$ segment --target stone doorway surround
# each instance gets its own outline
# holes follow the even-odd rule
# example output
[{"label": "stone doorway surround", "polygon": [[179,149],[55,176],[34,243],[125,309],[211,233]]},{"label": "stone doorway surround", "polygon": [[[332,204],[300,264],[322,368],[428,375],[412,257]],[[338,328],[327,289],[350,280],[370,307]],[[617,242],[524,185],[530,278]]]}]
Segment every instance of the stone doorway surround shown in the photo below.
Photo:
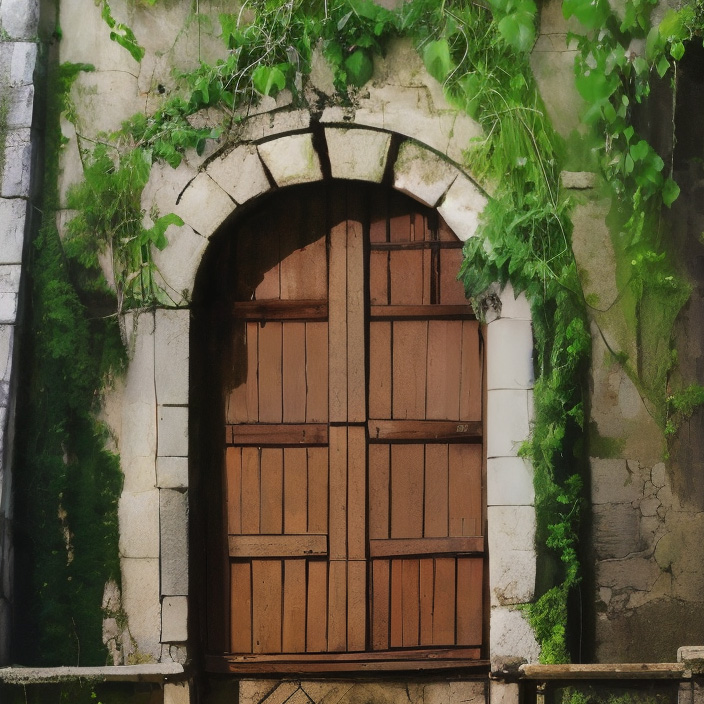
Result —
[{"label": "stone doorway surround", "polygon": [[[166,287],[181,297],[183,307],[126,315],[132,353],[122,401],[120,449],[125,482],[119,508],[123,585],[123,606],[129,618],[130,632],[140,652],[162,662],[185,660],[188,635],[188,592],[189,318],[188,303],[198,269],[210,237],[244,205],[278,188],[330,178],[390,183],[396,189],[437,210],[462,241],[474,236],[487,196],[453,160],[439,155],[438,146],[452,153],[452,144],[430,144],[419,141],[427,126],[421,124],[410,137],[373,126],[344,123],[345,113],[339,108],[329,108],[313,130],[308,111],[278,112],[248,124],[248,141],[206,162],[198,171],[184,162],[177,170],[156,165],[142,201],[146,212],[177,213],[186,224],[168,229],[169,246],[155,257]],[[510,285],[495,294],[487,318],[487,476],[490,619],[489,639],[492,669],[499,670],[512,663],[537,661],[540,649],[518,606],[533,601],[536,574],[535,519],[531,466],[516,453],[528,435],[532,412],[533,348],[530,308],[524,296],[514,297]]]}]

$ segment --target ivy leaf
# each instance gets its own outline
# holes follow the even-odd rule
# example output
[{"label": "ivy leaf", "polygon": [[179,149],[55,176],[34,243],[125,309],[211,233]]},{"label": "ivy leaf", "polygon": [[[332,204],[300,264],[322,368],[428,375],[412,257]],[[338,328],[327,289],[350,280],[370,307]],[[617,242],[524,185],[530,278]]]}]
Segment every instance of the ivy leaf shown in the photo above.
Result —
[{"label": "ivy leaf", "polygon": [[507,43],[516,50],[524,52],[530,50],[535,40],[534,16],[528,12],[520,11],[508,15],[499,21],[498,26],[499,32]]},{"label": "ivy leaf", "polygon": [[372,76],[373,72],[373,62],[370,56],[364,50],[358,49],[345,59],[344,66],[347,73],[348,82],[353,85],[359,87],[363,86]]},{"label": "ivy leaf", "polygon": [[610,13],[610,7],[607,0],[564,0],[562,7],[565,19],[575,16],[584,27],[589,30],[600,29],[604,26]]},{"label": "ivy leaf", "polygon": [[252,75],[252,80],[255,90],[264,96],[275,95],[286,86],[286,79],[282,70],[275,66],[270,66],[260,65],[254,71]]},{"label": "ivy leaf", "polygon": [[684,44],[680,41],[676,41],[672,43],[670,49],[670,53],[672,57],[676,60],[680,60],[683,56],[685,52]]},{"label": "ivy leaf", "polygon": [[663,54],[656,65],[656,69],[660,77],[662,79],[667,72],[670,66],[669,62]]},{"label": "ivy leaf", "polygon": [[662,193],[662,197],[664,204],[669,208],[679,195],[680,189],[677,183],[672,178],[667,178],[663,186]]},{"label": "ivy leaf", "polygon": [[438,81],[443,82],[452,70],[452,61],[450,55],[449,45],[446,39],[433,41],[428,43],[425,48],[423,54],[424,63],[429,73]]},{"label": "ivy leaf", "polygon": [[181,226],[185,223],[179,216],[174,213],[170,213],[158,218],[152,227],[146,233],[149,240],[157,249],[162,250],[167,246],[168,242],[166,238],[165,233],[169,226],[174,225]]}]

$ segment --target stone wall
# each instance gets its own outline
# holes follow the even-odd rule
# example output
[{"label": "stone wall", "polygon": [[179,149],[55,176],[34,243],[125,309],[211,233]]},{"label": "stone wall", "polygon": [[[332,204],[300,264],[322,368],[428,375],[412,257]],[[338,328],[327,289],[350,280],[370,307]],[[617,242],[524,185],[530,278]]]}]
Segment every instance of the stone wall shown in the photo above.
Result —
[{"label": "stone wall", "polygon": [[1,0],[0,5],[0,666],[8,662],[11,630],[13,566],[12,539],[12,455],[18,355],[17,332],[20,316],[20,291],[22,283],[22,266],[25,241],[31,219],[31,182],[32,142],[37,138],[32,129],[34,97],[34,78],[37,55],[38,4],[32,0]]}]

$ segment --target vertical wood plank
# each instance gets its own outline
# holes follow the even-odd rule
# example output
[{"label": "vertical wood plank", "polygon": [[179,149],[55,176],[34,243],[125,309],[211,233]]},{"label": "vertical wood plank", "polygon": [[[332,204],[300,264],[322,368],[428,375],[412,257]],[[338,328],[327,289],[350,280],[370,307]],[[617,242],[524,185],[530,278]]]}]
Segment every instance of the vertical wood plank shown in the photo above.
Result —
[{"label": "vertical wood plank", "polygon": [[262,534],[282,534],[283,500],[283,450],[279,448],[262,448],[261,453],[261,530]]},{"label": "vertical wood plank", "polygon": [[419,583],[420,625],[420,645],[432,645],[433,639],[433,608],[434,586],[434,560],[431,558],[420,559],[419,573],[420,571]]},{"label": "vertical wood plank", "polygon": [[372,561],[372,648],[376,650],[383,650],[389,648],[389,625],[390,577],[389,560],[378,559]]},{"label": "vertical wood plank", "polygon": [[367,604],[367,564],[365,560],[353,560],[347,562],[348,583],[347,590],[347,650],[352,652],[365,650],[366,644]]},{"label": "vertical wood plank", "polygon": [[389,217],[389,233],[391,242],[407,242],[411,240],[411,219],[410,215],[404,213],[400,214],[395,214],[400,210],[405,210],[404,206],[393,202],[391,210],[394,214]]},{"label": "vertical wood plank", "polygon": [[252,622],[253,640],[253,653],[281,653],[281,646],[282,626],[281,622],[282,602],[282,564],[280,560],[252,560],[252,592],[253,614]]},{"label": "vertical wood plank", "polygon": [[327,650],[327,597],[328,593],[327,574],[327,562],[310,560],[308,565],[307,609],[306,630],[306,652],[322,652]]},{"label": "vertical wood plank", "polygon": [[437,283],[437,277],[435,268],[436,254],[430,249],[424,249],[422,252],[422,296],[421,303],[424,305],[432,304],[437,302],[437,294],[435,290]]},{"label": "vertical wood plank", "polygon": [[283,449],[284,471],[284,499],[283,503],[284,529],[284,534],[300,534],[307,532],[308,514],[308,481],[307,452],[306,448],[300,448],[292,447]]},{"label": "vertical wood plank", "polygon": [[347,475],[347,512],[348,519],[347,556],[348,560],[364,560],[366,555],[366,431],[364,427],[352,426],[348,428]]},{"label": "vertical wood plank", "polygon": [[483,563],[482,558],[473,557],[469,558],[457,558],[457,645],[478,645],[482,643],[482,620],[483,614],[482,601]]},{"label": "vertical wood plank", "polygon": [[371,191],[370,206],[370,223],[369,234],[370,242],[384,242],[388,241],[387,222],[387,214],[388,206],[386,193],[375,189]]},{"label": "vertical wood plank", "polygon": [[331,560],[328,567],[329,571],[328,587],[329,591],[328,602],[328,651],[333,652],[341,652],[346,650],[347,646],[347,562],[343,560]]},{"label": "vertical wood plank", "polygon": [[433,645],[453,645],[455,641],[455,558],[435,558],[435,577],[433,607]]},{"label": "vertical wood plank", "polygon": [[403,643],[403,595],[402,560],[395,559],[390,561],[391,565],[390,607],[390,647],[401,647]]},{"label": "vertical wood plank", "polygon": [[265,423],[282,423],[282,323],[273,321],[260,325],[259,334],[259,421]]},{"label": "vertical wood plank", "polygon": [[397,321],[393,323],[392,383],[393,419],[425,419],[427,339],[427,321]]},{"label": "vertical wood plank", "polygon": [[[365,310],[364,303],[365,293],[363,228],[361,222],[354,220],[348,220],[347,235],[347,347],[348,363],[347,376],[347,422],[365,422],[367,417],[366,406],[366,373]],[[355,203],[355,212],[360,210],[360,203]]]},{"label": "vertical wood plank", "polygon": [[345,560],[347,555],[347,428],[343,426],[330,426],[329,431],[329,560]]},{"label": "vertical wood plank", "polygon": [[255,322],[247,322],[246,327],[247,365],[247,376],[245,402],[246,406],[245,422],[257,422],[259,419],[259,383],[258,379],[259,375],[258,365],[259,353],[259,324]]},{"label": "vertical wood plank", "polygon": [[403,594],[403,647],[419,646],[420,607],[419,578],[419,559],[403,559],[402,564]]},{"label": "vertical wood plank", "polygon": [[307,465],[308,477],[307,481],[308,491],[308,518],[307,531],[311,533],[328,533],[328,448],[307,448]]},{"label": "vertical wood plank", "polygon": [[302,559],[286,559],[284,563],[284,590],[282,644],[283,652],[297,653],[305,652],[306,620],[306,561]]},{"label": "vertical wood plank", "polygon": [[391,366],[391,321],[371,321],[369,327],[369,417],[376,419],[391,419],[391,387],[392,383]]},{"label": "vertical wood plank", "polygon": [[230,642],[231,652],[238,653],[252,653],[252,598],[251,565],[247,562],[233,562],[230,565],[231,578],[230,631]]},{"label": "vertical wood plank", "polygon": [[369,498],[368,502],[369,522],[369,539],[389,539],[389,512],[390,446],[385,444],[370,444],[368,449],[369,455]]},{"label": "vertical wood plank", "polygon": [[468,304],[465,294],[464,286],[457,278],[463,259],[463,253],[461,248],[455,249],[445,249],[441,250],[440,264],[440,303],[457,305]]},{"label": "vertical wood plank", "polygon": [[428,324],[427,380],[426,418],[436,420],[459,420],[462,339],[461,341],[462,321],[430,320]]},{"label": "vertical wood plank", "polygon": [[424,480],[425,484],[424,501],[424,537],[445,537],[449,536],[448,527],[448,444],[427,444],[425,448],[425,475]]},{"label": "vertical wood plank", "polygon": [[307,423],[327,422],[328,418],[328,322],[306,322],[305,326],[306,332],[306,360],[305,364],[306,378],[306,408],[305,419]]},{"label": "vertical wood plank", "polygon": [[423,250],[396,250],[389,252],[390,286],[390,300],[392,305],[414,305],[421,304],[423,297]]},{"label": "vertical wood plank", "polygon": [[285,203],[286,208],[276,208],[273,213],[274,227],[279,236],[280,258],[280,274],[281,278],[280,287],[280,295],[282,300],[292,300],[305,298],[305,252],[300,252],[304,242],[304,234],[300,229],[302,204],[301,200],[288,197]]},{"label": "vertical wood plank", "polygon": [[479,535],[481,526],[481,445],[449,445],[449,520],[450,536],[462,536]]},{"label": "vertical wood plank", "polygon": [[260,451],[254,447],[244,447],[242,451],[242,495],[241,499],[242,511],[242,534],[255,534],[260,532]]},{"label": "vertical wood plank", "polygon": [[242,448],[227,447],[225,461],[226,469],[227,495],[227,511],[228,533],[233,534],[240,534],[242,530],[241,495],[242,491]]},{"label": "vertical wood plank", "polygon": [[373,250],[370,253],[370,279],[369,283],[370,293],[370,301],[371,305],[389,305],[389,255],[388,251]]},{"label": "vertical wood plank", "polygon": [[424,445],[391,445],[391,538],[421,538],[423,533],[423,503],[422,499],[424,484]]},{"label": "vertical wood plank", "polygon": [[482,414],[482,367],[479,340],[479,323],[475,321],[462,321],[462,369],[460,381],[461,407],[460,406],[461,420],[481,420]]},{"label": "vertical wood plank", "polygon": [[306,419],[306,366],[305,323],[301,322],[287,322],[282,324],[283,350],[283,360],[282,364],[283,376],[282,380],[283,388],[283,423],[303,423]]},{"label": "vertical wood plank", "polygon": [[347,301],[346,297],[347,281],[347,223],[343,221],[331,229],[330,236],[329,267],[329,290],[328,317],[329,337],[328,345],[329,355],[328,359],[329,371],[329,420],[333,422],[346,422],[347,418]]},{"label": "vertical wood plank", "polygon": [[233,334],[238,334],[238,329],[244,338],[244,350],[240,350],[240,358],[234,361],[235,367],[233,374],[236,386],[230,393],[227,403],[227,423],[235,423],[258,422],[258,323],[242,322],[235,323],[236,329]]}]

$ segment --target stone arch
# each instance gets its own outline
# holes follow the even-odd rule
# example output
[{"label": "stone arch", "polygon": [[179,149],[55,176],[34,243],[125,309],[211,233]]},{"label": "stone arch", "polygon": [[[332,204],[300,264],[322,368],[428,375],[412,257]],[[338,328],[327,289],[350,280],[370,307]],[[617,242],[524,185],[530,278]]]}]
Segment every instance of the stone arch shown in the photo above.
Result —
[{"label": "stone arch", "polygon": [[[416,139],[374,127],[332,123],[310,130],[309,112],[289,113],[284,129],[278,132],[276,124],[257,140],[241,144],[210,161],[198,173],[184,165],[171,174],[154,175],[148,187],[161,212],[175,212],[184,220],[184,226],[168,228],[169,247],[156,257],[160,271],[172,290],[189,300],[209,238],[230,218],[261,195],[296,184],[320,181],[330,178],[385,183],[436,210],[463,242],[476,233],[479,217],[488,197],[485,191],[455,162]],[[524,296],[514,297],[510,285],[497,295],[501,303],[490,314],[486,333],[490,353],[487,358],[487,522],[490,594],[490,650],[494,666],[507,659],[537,660],[539,650],[532,631],[516,606],[534,599],[536,564],[534,543],[535,521],[531,466],[517,455],[518,446],[528,436],[532,410],[532,334],[530,308]],[[154,335],[157,351],[161,340],[171,364],[162,373],[155,369],[158,443],[157,467],[182,466],[188,462],[188,383],[174,381],[188,379],[188,342],[189,310],[156,310]],[[186,501],[172,500],[173,509],[165,509],[170,498],[167,494],[160,499],[161,644],[186,641],[187,591],[177,576],[187,570],[187,557],[164,529],[164,521],[186,524]],[[179,339],[176,355],[166,351],[167,340]],[[178,489],[188,488],[182,480]]]}]

